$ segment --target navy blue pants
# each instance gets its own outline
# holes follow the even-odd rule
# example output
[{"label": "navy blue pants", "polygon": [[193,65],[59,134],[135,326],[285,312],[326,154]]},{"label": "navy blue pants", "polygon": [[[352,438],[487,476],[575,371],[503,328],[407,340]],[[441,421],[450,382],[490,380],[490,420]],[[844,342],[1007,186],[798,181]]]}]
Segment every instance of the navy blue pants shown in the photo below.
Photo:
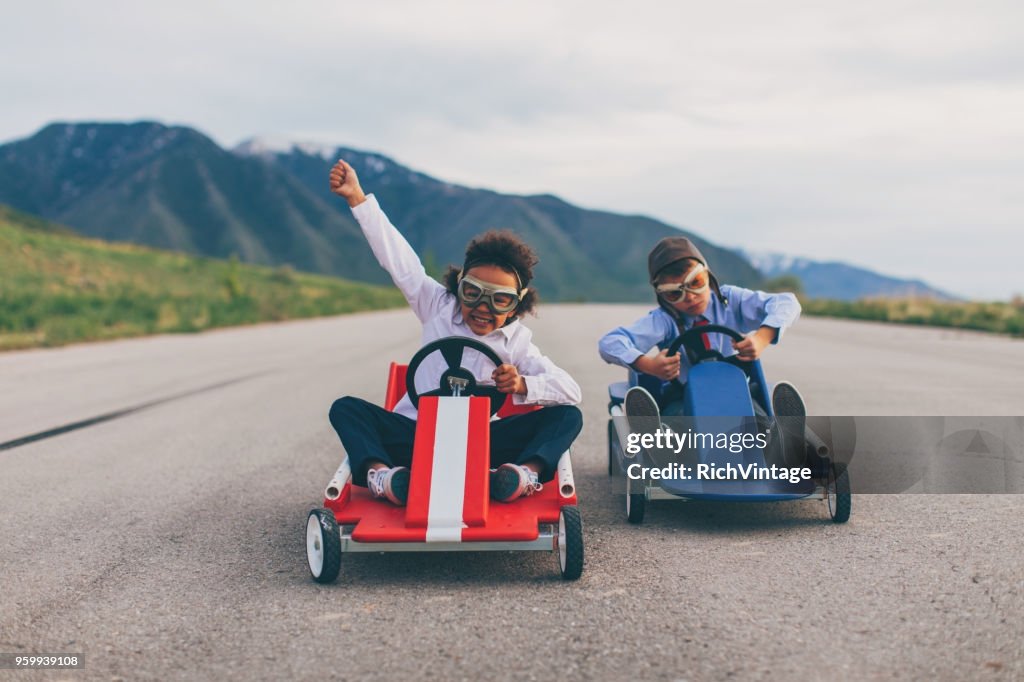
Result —
[{"label": "navy blue pants", "polygon": [[[334,401],[328,416],[348,455],[354,482],[358,485],[366,485],[366,471],[370,460],[378,460],[390,466],[411,466],[416,422],[408,417],[388,411],[377,405],[355,397],[347,396]],[[552,406],[490,422],[490,459],[492,468],[507,462],[522,463],[532,459],[542,460],[544,467],[539,477],[544,483],[554,477],[559,459],[579,434],[582,427],[582,414],[576,406]]]}]

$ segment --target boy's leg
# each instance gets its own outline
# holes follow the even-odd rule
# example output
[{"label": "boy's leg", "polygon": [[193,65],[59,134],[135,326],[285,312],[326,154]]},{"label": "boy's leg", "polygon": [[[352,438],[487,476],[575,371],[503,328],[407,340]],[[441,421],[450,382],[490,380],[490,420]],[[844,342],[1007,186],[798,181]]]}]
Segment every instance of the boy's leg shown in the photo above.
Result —
[{"label": "boy's leg", "polygon": [[354,483],[363,486],[367,484],[366,477],[367,467],[374,462],[381,462],[389,467],[410,465],[416,425],[415,421],[407,417],[387,411],[379,406],[355,397],[347,396],[334,401],[330,409],[329,418],[348,454]]},{"label": "boy's leg", "polygon": [[[662,413],[657,401],[647,390],[639,386],[634,386],[627,392],[623,405],[629,428],[632,433],[647,434],[653,434],[657,431],[666,428],[662,421],[662,416],[683,416],[683,400],[675,400],[666,404]],[[644,449],[650,464],[656,466],[664,466],[677,460],[675,451],[671,448],[659,447],[652,447]]]},{"label": "boy's leg", "polygon": [[[662,451],[660,455],[663,460],[660,464],[678,463],[690,467],[698,463],[696,452],[691,448],[685,448],[677,452],[670,448]],[[677,417],[686,417],[683,398],[679,398],[664,405],[661,412],[666,421],[666,426],[682,433],[682,425],[670,418]]]},{"label": "boy's leg", "polygon": [[795,387],[790,382],[782,381],[776,384],[772,393],[772,404],[782,435],[782,453],[786,466],[792,467],[804,465],[807,459],[805,427],[806,415],[806,409],[803,399]]},{"label": "boy's leg", "polygon": [[662,409],[662,415],[665,417],[674,417],[685,416],[684,405],[683,400],[678,400],[667,403]]},{"label": "boy's leg", "polygon": [[539,477],[544,483],[554,478],[560,457],[570,446],[582,429],[582,414],[576,406],[558,405],[490,422],[490,437],[491,445],[490,460],[492,467],[509,462],[521,465],[528,462],[540,463]]}]

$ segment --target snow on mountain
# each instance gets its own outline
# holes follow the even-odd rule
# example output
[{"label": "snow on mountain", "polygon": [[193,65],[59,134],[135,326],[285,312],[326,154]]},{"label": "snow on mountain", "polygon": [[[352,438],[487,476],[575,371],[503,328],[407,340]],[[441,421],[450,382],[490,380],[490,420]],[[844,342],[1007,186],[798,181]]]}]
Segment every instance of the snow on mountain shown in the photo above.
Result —
[{"label": "snow on mountain", "polygon": [[277,154],[286,154],[296,150],[311,156],[318,156],[326,160],[330,160],[334,157],[339,146],[327,143],[305,140],[297,140],[284,136],[275,136],[271,135],[248,138],[234,147],[232,151],[237,154],[245,156],[271,156]]},{"label": "snow on mountain", "polygon": [[781,273],[785,273],[805,266],[810,262],[808,259],[784,254],[763,252],[750,252],[743,249],[733,249],[738,253],[746,258],[750,263],[767,277],[771,277]]},{"label": "snow on mountain", "polygon": [[919,297],[955,301],[954,297],[919,280],[901,278],[882,274],[856,266],[836,261],[826,262],[783,254],[766,252],[753,252],[742,249],[733,249],[736,253],[745,258],[768,279],[784,275],[794,275],[800,279],[806,294],[811,297],[850,300],[867,297]]}]

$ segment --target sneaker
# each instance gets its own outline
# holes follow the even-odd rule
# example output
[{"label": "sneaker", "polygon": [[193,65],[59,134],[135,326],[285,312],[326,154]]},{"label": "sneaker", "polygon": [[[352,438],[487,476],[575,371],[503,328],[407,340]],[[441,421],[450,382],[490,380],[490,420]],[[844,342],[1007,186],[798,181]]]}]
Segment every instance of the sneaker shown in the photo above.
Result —
[{"label": "sneaker", "polygon": [[408,468],[404,467],[371,469],[367,470],[367,482],[369,490],[374,497],[387,499],[397,506],[404,506],[407,500],[409,487],[410,473]]},{"label": "sneaker", "polygon": [[[656,400],[646,389],[640,386],[634,386],[628,390],[625,396],[623,405],[630,432],[642,434],[653,433],[659,429],[664,427],[660,420],[660,412]],[[655,448],[649,448],[644,450],[651,463],[657,465],[667,464],[671,459],[671,453],[661,452]]]},{"label": "sneaker", "polygon": [[656,400],[646,389],[640,386],[634,386],[627,391],[624,400],[624,412],[632,432],[652,432],[660,426],[660,412]]},{"label": "sneaker", "polygon": [[804,401],[795,387],[790,382],[782,381],[775,385],[772,395],[772,406],[781,428],[782,442],[782,453],[786,466],[792,467],[804,465],[807,459],[805,430],[806,426],[806,411]]},{"label": "sneaker", "polygon": [[522,496],[529,496],[543,489],[543,485],[539,481],[538,474],[523,466],[506,462],[490,473],[490,495],[493,499],[504,502],[510,502]]}]

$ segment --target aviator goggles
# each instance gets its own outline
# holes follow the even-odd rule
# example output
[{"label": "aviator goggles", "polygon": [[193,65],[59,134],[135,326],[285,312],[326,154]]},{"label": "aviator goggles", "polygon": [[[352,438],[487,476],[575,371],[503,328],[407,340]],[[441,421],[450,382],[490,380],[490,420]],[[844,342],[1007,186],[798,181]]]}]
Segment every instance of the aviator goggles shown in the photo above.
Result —
[{"label": "aviator goggles", "polygon": [[682,300],[686,293],[701,294],[705,292],[710,285],[710,273],[705,265],[699,263],[696,267],[688,273],[683,282],[659,285],[655,287],[657,294],[668,302],[673,303]]},{"label": "aviator goggles", "polygon": [[471,307],[475,307],[482,301],[486,303],[488,308],[495,314],[501,314],[511,312],[519,304],[528,289],[524,288],[520,291],[513,287],[498,286],[482,281],[470,276],[463,276],[459,282],[457,292],[459,300],[464,304]]}]

